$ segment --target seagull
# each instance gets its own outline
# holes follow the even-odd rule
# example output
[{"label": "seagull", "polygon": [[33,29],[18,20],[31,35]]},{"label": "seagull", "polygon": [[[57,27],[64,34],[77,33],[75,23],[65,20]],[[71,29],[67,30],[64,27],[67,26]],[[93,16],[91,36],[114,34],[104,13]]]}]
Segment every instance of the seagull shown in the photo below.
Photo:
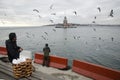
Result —
[{"label": "seagull", "polygon": [[99,37],[99,40],[101,40],[101,37]]},{"label": "seagull", "polygon": [[93,18],[96,19],[96,16]]},{"label": "seagull", "polygon": [[43,32],[47,35],[49,34],[47,32]]},{"label": "seagull", "polygon": [[80,37],[81,36],[76,37],[79,39]]},{"label": "seagull", "polygon": [[53,20],[50,20],[51,23],[53,23]]},{"label": "seagull", "polygon": [[56,13],[51,13],[51,15],[56,15]]},{"label": "seagull", "polygon": [[64,39],[67,40],[67,38]]},{"label": "seagull", "polygon": [[95,21],[92,21],[92,23],[95,23]]},{"label": "seagull", "polygon": [[76,39],[75,35],[74,37],[73,35],[74,39]]},{"label": "seagull", "polygon": [[42,16],[38,15],[39,18],[42,18],[40,17]]},{"label": "seagull", "polygon": [[97,31],[95,30],[97,29],[93,28],[94,31]]},{"label": "seagull", "polygon": [[100,7],[96,8],[100,11],[98,12],[101,12],[101,8]]},{"label": "seagull", "polygon": [[72,12],[76,15],[77,15],[77,12],[75,11]]},{"label": "seagull", "polygon": [[110,14],[109,16],[113,17],[113,9],[112,11],[111,9]]},{"label": "seagull", "polygon": [[56,31],[54,28],[53,31]]},{"label": "seagull", "polygon": [[25,37],[30,38],[30,36],[28,35]]},{"label": "seagull", "polygon": [[36,9],[33,9],[34,12],[35,10],[38,14],[40,12]]},{"label": "seagull", "polygon": [[53,7],[53,3],[51,6],[50,4],[50,9],[54,8]]},{"label": "seagull", "polygon": [[36,35],[32,34],[33,37],[36,37],[34,36]]},{"label": "seagull", "polygon": [[27,35],[30,33],[26,32]]},{"label": "seagull", "polygon": [[112,42],[114,39],[112,36],[111,38]]},{"label": "seagull", "polygon": [[43,36],[40,36],[45,40],[47,39]]}]

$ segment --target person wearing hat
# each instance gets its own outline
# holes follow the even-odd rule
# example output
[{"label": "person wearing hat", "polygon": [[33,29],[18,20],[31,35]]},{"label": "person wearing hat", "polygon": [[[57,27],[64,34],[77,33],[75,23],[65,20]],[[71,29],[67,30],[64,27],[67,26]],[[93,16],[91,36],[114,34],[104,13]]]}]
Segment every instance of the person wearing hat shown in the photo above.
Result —
[{"label": "person wearing hat", "polygon": [[21,47],[17,46],[17,38],[15,33],[11,33],[9,35],[9,39],[5,41],[7,42],[5,42],[8,56],[9,62],[10,60],[11,64],[13,59],[18,59],[19,57],[20,52],[23,50]]}]

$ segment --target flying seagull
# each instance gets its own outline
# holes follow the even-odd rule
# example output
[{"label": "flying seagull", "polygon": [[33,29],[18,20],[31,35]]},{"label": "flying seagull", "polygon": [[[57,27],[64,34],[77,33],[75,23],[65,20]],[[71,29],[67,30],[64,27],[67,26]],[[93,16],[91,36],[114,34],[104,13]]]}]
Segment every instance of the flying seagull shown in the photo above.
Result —
[{"label": "flying seagull", "polygon": [[43,32],[47,35],[49,34],[47,32]]},{"label": "flying seagull", "polygon": [[54,28],[53,31],[56,31]]},{"label": "flying seagull", "polygon": [[56,15],[56,13],[51,13],[51,15]]},{"label": "flying seagull", "polygon": [[33,9],[34,12],[35,10],[38,14],[40,12],[36,9]]},{"label": "flying seagull", "polygon": [[77,15],[77,12],[75,11],[72,12],[76,15]]},{"label": "flying seagull", "polygon": [[92,21],[92,23],[95,23],[95,21]]},{"label": "flying seagull", "polygon": [[96,16],[93,18],[96,19]]},{"label": "flying seagull", "polygon": [[114,39],[112,36],[111,40],[113,41]]},{"label": "flying seagull", "polygon": [[53,20],[50,20],[51,23],[53,23]]},{"label": "flying seagull", "polygon": [[40,17],[42,16],[38,15],[39,18],[42,18]]},{"label": "flying seagull", "polygon": [[113,9],[112,11],[111,9],[110,14],[109,16],[113,17]]},{"label": "flying seagull", "polygon": [[50,9],[54,8],[53,7],[53,3],[51,6],[50,4]]},{"label": "flying seagull", "polygon": [[100,7],[96,8],[100,11],[98,12],[101,12],[101,8]]}]

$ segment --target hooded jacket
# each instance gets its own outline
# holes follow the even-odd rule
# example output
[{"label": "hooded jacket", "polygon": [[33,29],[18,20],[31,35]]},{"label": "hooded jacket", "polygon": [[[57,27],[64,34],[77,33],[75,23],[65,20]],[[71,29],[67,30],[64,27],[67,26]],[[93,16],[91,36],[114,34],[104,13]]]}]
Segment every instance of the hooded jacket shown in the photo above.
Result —
[{"label": "hooded jacket", "polygon": [[5,41],[7,42],[5,42],[8,56],[10,62],[12,62],[13,59],[15,59],[19,58],[19,56],[20,50],[19,52],[20,47],[18,45],[17,47],[16,41],[12,41],[14,40],[12,39],[16,37],[16,34],[15,33],[11,33],[9,35],[9,39]]}]

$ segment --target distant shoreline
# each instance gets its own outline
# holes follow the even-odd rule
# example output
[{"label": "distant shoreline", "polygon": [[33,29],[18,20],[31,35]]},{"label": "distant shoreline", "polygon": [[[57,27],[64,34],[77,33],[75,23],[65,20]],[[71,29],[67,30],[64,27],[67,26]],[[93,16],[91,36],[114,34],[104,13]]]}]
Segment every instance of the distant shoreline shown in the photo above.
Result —
[{"label": "distant shoreline", "polygon": [[[0,28],[35,28],[42,27],[55,26],[62,26],[64,25],[60,23],[58,24],[51,24],[39,26],[0,26]],[[83,26],[87,27],[90,26],[88,27],[99,26],[104,26],[111,27],[115,26],[116,27],[120,27],[120,24],[70,24],[70,26],[74,26],[79,27]]]},{"label": "distant shoreline", "polygon": [[[74,24],[70,23],[70,26],[120,26],[120,24]],[[58,25],[63,26],[63,24],[59,23],[60,24],[55,24],[43,25],[46,26],[54,26]]]}]

